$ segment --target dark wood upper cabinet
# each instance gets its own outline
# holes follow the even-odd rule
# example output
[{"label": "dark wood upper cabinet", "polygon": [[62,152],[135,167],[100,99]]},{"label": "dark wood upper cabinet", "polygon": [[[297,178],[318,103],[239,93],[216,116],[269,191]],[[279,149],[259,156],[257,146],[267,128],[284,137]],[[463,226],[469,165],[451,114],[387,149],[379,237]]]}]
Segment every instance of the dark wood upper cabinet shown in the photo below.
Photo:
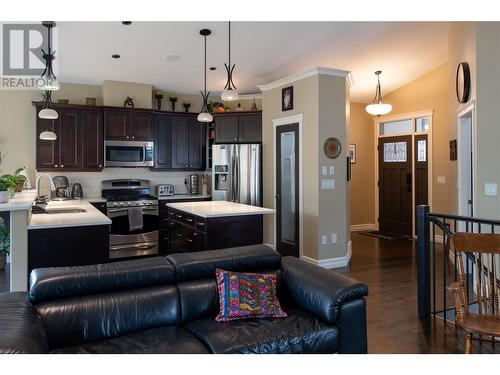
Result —
[{"label": "dark wood upper cabinet", "polygon": [[58,168],[60,163],[59,140],[54,141],[42,140],[39,137],[40,133],[48,129],[54,131],[57,135],[59,132],[59,120],[43,120],[38,117],[38,112],[43,108],[37,108],[36,115],[36,128],[36,168],[39,170],[44,170]]},{"label": "dark wood upper cabinet", "polygon": [[77,170],[82,169],[82,154],[81,129],[82,113],[80,110],[68,109],[62,109],[59,114],[60,126],[58,135],[60,151],[60,167],[70,171],[72,169]]},{"label": "dark wood upper cabinet", "polygon": [[205,170],[206,148],[206,125],[197,121],[197,119],[193,117],[194,118],[190,118],[189,125],[189,168],[195,170]]},{"label": "dark wood upper cabinet", "polygon": [[154,138],[153,113],[144,111],[145,112],[125,110],[106,109],[104,110],[105,122],[105,140],[112,140],[139,141],[152,141]]},{"label": "dark wood upper cabinet", "polygon": [[215,116],[216,138],[216,143],[237,143],[239,138],[238,131],[238,115],[225,115],[221,116]]},{"label": "dark wood upper cabinet", "polygon": [[101,170],[104,164],[103,151],[103,131],[104,131],[102,111],[96,110],[82,111],[82,168],[88,170]]},{"label": "dark wood upper cabinet", "polygon": [[238,116],[238,124],[239,138],[239,142],[250,143],[258,143],[262,142],[262,118],[261,114],[252,114],[250,115],[242,115]]},{"label": "dark wood upper cabinet", "polygon": [[185,116],[172,116],[172,144],[171,148],[172,152],[172,169],[189,169],[189,133],[190,121],[189,117]]},{"label": "dark wood upper cabinet", "polygon": [[167,115],[158,115],[155,119],[155,168],[160,169],[170,169],[172,166],[172,155],[171,151],[172,143],[172,117]]},{"label": "dark wood upper cabinet", "polygon": [[153,141],[154,137],[153,114],[146,112],[130,112],[130,140],[141,141]]},{"label": "dark wood upper cabinet", "polygon": [[247,113],[229,114],[215,114],[215,143],[223,144],[224,143],[262,143],[262,117],[261,112],[245,112]]},{"label": "dark wood upper cabinet", "polygon": [[105,140],[129,140],[130,136],[130,114],[128,111],[106,110],[104,111],[105,131]]}]

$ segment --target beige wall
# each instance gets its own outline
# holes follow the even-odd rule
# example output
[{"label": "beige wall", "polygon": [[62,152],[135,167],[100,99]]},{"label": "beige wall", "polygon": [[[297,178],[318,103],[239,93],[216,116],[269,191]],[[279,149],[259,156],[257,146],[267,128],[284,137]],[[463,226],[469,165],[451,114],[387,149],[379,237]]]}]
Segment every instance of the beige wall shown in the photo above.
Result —
[{"label": "beige wall", "polygon": [[[345,146],[339,158],[333,161],[323,155],[323,143],[329,136],[336,136],[345,145],[349,106],[347,99],[349,94],[345,78],[322,75],[315,75],[292,83],[294,90],[294,109],[286,112],[281,111],[281,87],[265,91],[262,95],[263,117],[263,181],[264,207],[275,207],[274,190],[275,177],[274,152],[274,133],[273,120],[297,114],[303,114],[302,137],[303,158],[302,163],[302,198],[303,202],[302,215],[302,233],[303,255],[318,261],[346,256],[347,244],[349,237],[347,226],[348,221],[347,190],[345,179],[346,167]],[[321,165],[335,165],[336,190],[320,190],[321,176]],[[275,229],[274,218],[265,217],[264,241],[275,244]],[[330,233],[337,233],[338,240],[337,244],[330,244]],[[328,245],[321,245],[320,235],[328,235]]]},{"label": "beige wall", "polygon": [[[437,212],[452,213],[452,202],[450,194],[450,189],[456,189],[456,179],[452,179],[450,172],[451,165],[457,161],[449,161],[449,129],[452,125],[449,121],[448,92],[449,88],[448,81],[449,77],[448,70],[448,64],[444,64],[420,77],[408,84],[392,92],[384,97],[384,101],[393,105],[393,109],[391,115],[416,111],[427,110],[433,110],[432,149],[433,179],[432,178],[433,194],[433,205],[432,209]],[[437,176],[444,176],[446,184],[436,184]]]},{"label": "beige wall", "polygon": [[133,97],[135,108],[139,108],[152,109],[152,92],[153,86],[149,84],[145,84],[139,83],[118,81],[104,80],[102,88],[104,103],[107,106],[116,106],[121,107],[127,97]]},{"label": "beige wall", "polygon": [[375,224],[375,200],[373,192],[375,187],[374,154],[374,125],[372,116],[367,113],[365,109],[366,104],[360,103],[351,103],[350,108],[350,144],[356,144],[356,163],[351,165],[350,198],[350,225]]}]

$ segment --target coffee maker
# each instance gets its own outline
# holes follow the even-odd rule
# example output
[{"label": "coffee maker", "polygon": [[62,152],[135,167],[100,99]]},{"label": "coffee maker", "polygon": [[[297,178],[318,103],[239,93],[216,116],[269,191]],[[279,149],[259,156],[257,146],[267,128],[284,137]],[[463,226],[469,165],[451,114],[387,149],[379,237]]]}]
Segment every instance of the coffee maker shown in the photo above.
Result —
[{"label": "coffee maker", "polygon": [[65,176],[55,176],[52,178],[55,188],[55,196],[54,200],[67,200],[71,199],[71,191],[70,191],[68,178]]}]

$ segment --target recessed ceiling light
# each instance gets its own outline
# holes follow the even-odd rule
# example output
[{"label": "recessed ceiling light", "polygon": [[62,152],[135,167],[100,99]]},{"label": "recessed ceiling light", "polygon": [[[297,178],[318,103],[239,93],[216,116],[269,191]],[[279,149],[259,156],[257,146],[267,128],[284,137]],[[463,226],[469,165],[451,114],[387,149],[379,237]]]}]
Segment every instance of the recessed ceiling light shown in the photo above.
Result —
[{"label": "recessed ceiling light", "polygon": [[215,66],[213,66],[209,68],[209,70],[214,71],[217,69]]},{"label": "recessed ceiling light", "polygon": [[132,21],[122,21],[123,26],[124,25],[128,25],[127,26],[132,24]]},{"label": "recessed ceiling light", "polygon": [[112,54],[111,58],[112,57],[114,59],[119,59],[121,56],[118,54]]},{"label": "recessed ceiling light", "polygon": [[179,55],[172,53],[165,55],[165,59],[170,62],[176,62],[180,60],[181,59]]}]

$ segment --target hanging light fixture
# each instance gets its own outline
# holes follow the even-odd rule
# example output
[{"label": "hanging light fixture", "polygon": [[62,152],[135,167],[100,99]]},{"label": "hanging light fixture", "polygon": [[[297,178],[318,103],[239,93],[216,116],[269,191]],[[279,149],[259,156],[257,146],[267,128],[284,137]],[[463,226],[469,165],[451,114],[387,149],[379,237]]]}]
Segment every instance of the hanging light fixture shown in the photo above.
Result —
[{"label": "hanging light fixture", "polygon": [[56,77],[53,71],[52,62],[55,58],[55,51],[52,50],[52,30],[57,24],[53,21],[43,21],[41,24],[47,28],[48,40],[47,38],[48,44],[47,52],[42,49],[43,55],[45,62],[45,69],[41,76],[45,83],[40,88],[47,91],[54,91],[59,90],[60,87]]},{"label": "hanging light fixture", "polygon": [[235,66],[235,64],[231,65],[231,23],[229,20],[229,43],[228,54],[229,58],[228,64],[224,64],[227,72],[227,82],[221,95],[221,99],[224,101],[235,101],[239,99],[239,96],[233,81],[232,77]]},{"label": "hanging light fixture", "polygon": [[380,75],[383,71],[376,71],[375,74],[377,76],[377,80],[376,93],[374,98],[370,104],[365,107],[366,110],[369,114],[379,116],[387,114],[392,110],[392,104],[383,103],[381,94]]},{"label": "hanging light fixture", "polygon": [[206,86],[206,49],[206,37],[212,33],[209,29],[201,29],[200,33],[204,38],[204,91],[201,92],[203,100],[203,106],[201,111],[197,117],[198,122],[213,122],[213,116],[209,113],[208,108],[208,97],[210,92],[207,93]]},{"label": "hanging light fixture", "polygon": [[[45,106],[39,113],[39,118],[46,120],[54,120],[58,119],[58,113],[54,109],[50,108],[52,105],[51,94],[53,93],[50,91],[45,91]],[[54,141],[57,139],[57,135],[53,130],[49,129],[48,125],[47,123],[47,128],[39,134],[39,138],[42,140]]]}]

